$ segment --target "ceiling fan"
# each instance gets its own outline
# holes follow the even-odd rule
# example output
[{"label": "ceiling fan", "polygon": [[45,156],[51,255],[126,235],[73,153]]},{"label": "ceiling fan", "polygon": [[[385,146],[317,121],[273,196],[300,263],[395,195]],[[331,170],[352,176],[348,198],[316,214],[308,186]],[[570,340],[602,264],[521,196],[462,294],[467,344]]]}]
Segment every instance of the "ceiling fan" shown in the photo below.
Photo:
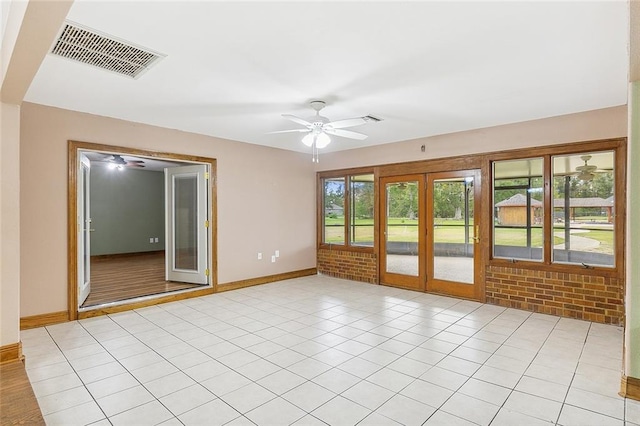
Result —
[{"label": "ceiling fan", "polygon": [[135,167],[144,168],[145,166],[143,165],[144,161],[140,160],[127,160],[120,155],[112,154],[107,157],[104,161],[108,162],[110,168],[122,170],[125,167]]},{"label": "ceiling fan", "polygon": [[591,155],[582,155],[580,160],[584,161],[584,165],[578,166],[576,168],[577,173],[578,171],[577,178],[583,181],[588,181],[592,180],[595,175],[595,171],[599,168],[594,165],[589,165],[588,162],[592,157]]},{"label": "ceiling fan", "polygon": [[327,146],[331,141],[330,135],[359,140],[363,140],[367,138],[365,134],[343,129],[362,125],[371,122],[377,122],[382,121],[381,119],[370,115],[353,118],[334,121],[330,121],[327,117],[321,116],[320,112],[327,104],[323,101],[316,100],[310,102],[310,106],[316,111],[316,115],[308,119],[304,119],[290,114],[282,114],[282,116],[298,124],[305,126],[305,128],[270,132],[271,134],[296,132],[301,133],[308,133],[303,137],[302,142],[307,146],[312,147],[313,153],[313,161],[318,163],[318,150]]}]

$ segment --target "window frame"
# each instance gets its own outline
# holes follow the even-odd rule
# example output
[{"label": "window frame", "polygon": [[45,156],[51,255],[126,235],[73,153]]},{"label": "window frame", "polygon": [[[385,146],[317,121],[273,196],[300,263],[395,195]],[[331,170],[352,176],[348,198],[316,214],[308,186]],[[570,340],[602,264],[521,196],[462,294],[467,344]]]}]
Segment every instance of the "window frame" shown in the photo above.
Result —
[{"label": "window frame", "polygon": [[[375,203],[375,175],[372,173],[365,173],[363,174],[350,174],[346,183],[348,191],[347,194],[349,198],[348,201],[348,207],[349,216],[345,219],[348,234],[345,238],[350,247],[360,247],[373,248],[375,241],[375,218],[376,214]],[[353,190],[354,183],[369,183],[373,186],[373,190],[372,194],[373,198],[371,207],[372,209],[372,215],[371,220],[373,220],[372,226],[372,235],[371,244],[357,244],[353,242],[353,238],[356,233],[357,226],[355,222],[357,219],[355,204],[356,206],[356,194]],[[371,181],[353,180],[354,177],[371,176]]]},{"label": "window frame", "polygon": [[[513,261],[524,261],[539,264],[544,262],[544,242],[546,233],[544,217],[546,213],[544,191],[545,182],[544,175],[544,168],[545,158],[542,156],[531,156],[529,157],[517,158],[493,161],[490,162],[491,178],[490,186],[491,190],[491,213],[490,217],[491,229],[490,259],[505,259],[513,263]],[[542,190],[543,194],[542,199],[542,221],[540,224],[540,229],[542,233],[543,241],[541,249],[542,255],[540,259],[512,258],[505,256],[497,256],[495,241],[496,237],[495,208],[495,202],[496,190],[524,190],[526,194],[532,187],[532,180],[541,179]],[[496,163],[505,162],[521,161],[524,160],[542,160],[541,176],[524,176],[512,178],[502,178],[498,180],[517,179],[527,179],[527,184],[512,185],[506,186],[496,186],[495,169]],[[525,231],[526,229],[527,249],[535,248],[531,246],[532,232],[534,228],[532,219],[536,219],[531,214],[531,200],[535,199],[530,195],[526,195],[528,203],[525,207],[527,220]],[[508,227],[501,225],[502,229]],[[513,247],[522,247],[520,246],[510,246]]]},{"label": "window frame", "polygon": [[[347,233],[347,224],[350,213],[350,206],[348,206],[348,201],[349,193],[348,188],[349,184],[349,180],[347,176],[334,176],[330,177],[321,178],[321,228],[320,241],[324,244],[330,245],[333,247],[343,246],[347,245],[349,239]],[[325,222],[326,216],[325,198],[327,186],[327,181],[336,181],[340,180],[344,189],[342,196],[342,211],[343,215],[342,234],[342,242],[326,243],[325,241],[327,226]],[[333,225],[331,226],[339,229],[339,225]]]},{"label": "window frame", "polygon": [[[554,224],[555,222],[556,205],[555,201],[559,199],[553,196],[553,189],[555,186],[555,180],[557,176],[563,176],[555,174],[555,158],[589,155],[594,154],[605,154],[610,153],[613,157],[613,192],[614,202],[611,215],[612,219],[615,217],[616,203],[615,204],[616,194],[616,189],[619,184],[616,180],[616,169],[618,166],[616,160],[617,153],[616,150],[599,150],[595,151],[582,151],[572,154],[551,155],[551,183],[552,193],[551,201],[553,205],[551,209],[553,216]],[[567,261],[563,261],[555,259],[555,246],[551,250],[551,261],[553,264],[560,265],[582,266],[588,269],[593,268],[597,266],[604,269],[611,269],[615,267],[618,255],[615,242],[617,238],[618,232],[615,219],[610,222],[613,224],[613,261],[612,265],[580,263]],[[572,229],[571,223],[565,221],[564,232],[566,236]],[[571,213],[567,213],[568,206],[564,205],[565,218]]]},{"label": "window frame", "polygon": [[[378,177],[374,168],[359,168],[353,169],[323,172],[317,172],[317,247],[326,249],[352,251],[373,253],[378,244],[378,238],[377,234],[378,224]],[[351,239],[351,212],[352,208],[351,204],[352,200],[351,187],[351,177],[363,175],[372,175],[374,188],[373,192],[374,198],[374,214],[373,221],[374,233],[373,244],[370,246],[352,244]],[[345,178],[344,208],[344,230],[345,240],[344,244],[328,243],[324,242],[324,183],[326,179],[334,179],[337,178]]]},{"label": "window frame", "polygon": [[[494,155],[489,155],[488,162],[489,181],[491,202],[489,208],[494,209],[494,162],[535,158],[543,158],[543,206],[544,210],[543,219],[543,256],[542,261],[503,258],[494,256],[494,243],[493,226],[489,223],[488,229],[489,233],[489,264],[493,266],[514,267],[514,265],[548,271],[575,273],[612,276],[619,276],[624,273],[625,249],[625,234],[626,200],[625,196],[626,180],[626,138],[617,138],[598,141],[565,144],[561,145],[524,149],[516,151],[507,151]],[[587,265],[554,262],[552,256],[553,210],[553,157],[568,155],[576,155],[612,151],[614,158],[614,213],[613,217],[615,261],[613,266]],[[490,218],[494,216],[492,210]]]}]

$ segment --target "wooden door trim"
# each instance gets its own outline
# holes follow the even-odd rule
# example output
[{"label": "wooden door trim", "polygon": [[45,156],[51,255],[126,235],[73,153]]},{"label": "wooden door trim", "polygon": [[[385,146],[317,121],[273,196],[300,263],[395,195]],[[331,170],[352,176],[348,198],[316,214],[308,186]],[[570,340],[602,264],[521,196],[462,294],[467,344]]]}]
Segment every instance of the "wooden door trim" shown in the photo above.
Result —
[{"label": "wooden door trim", "polygon": [[[91,151],[110,152],[127,155],[131,155],[188,162],[202,163],[209,165],[210,174],[209,203],[211,226],[210,227],[209,257],[210,271],[210,287],[212,292],[217,291],[217,184],[216,180],[217,172],[217,160],[213,158],[190,155],[145,150],[133,148],[69,140],[68,145],[67,214],[67,267],[68,283],[67,290],[68,318],[72,321],[78,319],[77,290],[77,231],[78,227],[77,218],[77,192],[78,152],[83,151]],[[201,287],[192,291],[201,291]]]}]

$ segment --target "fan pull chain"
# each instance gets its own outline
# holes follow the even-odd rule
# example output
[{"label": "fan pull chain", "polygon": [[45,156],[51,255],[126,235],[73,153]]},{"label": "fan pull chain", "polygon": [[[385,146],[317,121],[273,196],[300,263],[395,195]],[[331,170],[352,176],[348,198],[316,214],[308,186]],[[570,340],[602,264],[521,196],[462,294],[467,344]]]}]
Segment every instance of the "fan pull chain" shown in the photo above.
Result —
[{"label": "fan pull chain", "polygon": [[314,136],[312,144],[312,162],[317,163],[319,163],[319,151],[316,144],[316,140],[317,136]]}]

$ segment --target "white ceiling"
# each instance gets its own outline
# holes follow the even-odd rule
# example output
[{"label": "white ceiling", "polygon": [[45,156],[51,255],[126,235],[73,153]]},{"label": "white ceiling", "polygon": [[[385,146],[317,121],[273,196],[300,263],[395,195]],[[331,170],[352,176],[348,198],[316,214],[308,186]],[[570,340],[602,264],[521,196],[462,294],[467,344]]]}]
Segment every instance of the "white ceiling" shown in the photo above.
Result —
[{"label": "white ceiling", "polygon": [[370,114],[385,120],[354,129],[370,136],[364,141],[336,138],[326,150],[341,150],[627,104],[628,58],[628,4],[624,1],[517,2],[513,1],[432,2],[300,1],[279,2],[203,1],[103,1],[75,0],[67,19],[167,55],[137,80],[50,55],[46,57],[27,94],[26,101],[257,144],[299,151],[311,150],[300,142],[301,134],[270,135],[266,132],[299,127],[280,116],[284,113],[308,117],[314,113],[307,103],[317,98],[327,102],[323,115],[335,120]]}]

